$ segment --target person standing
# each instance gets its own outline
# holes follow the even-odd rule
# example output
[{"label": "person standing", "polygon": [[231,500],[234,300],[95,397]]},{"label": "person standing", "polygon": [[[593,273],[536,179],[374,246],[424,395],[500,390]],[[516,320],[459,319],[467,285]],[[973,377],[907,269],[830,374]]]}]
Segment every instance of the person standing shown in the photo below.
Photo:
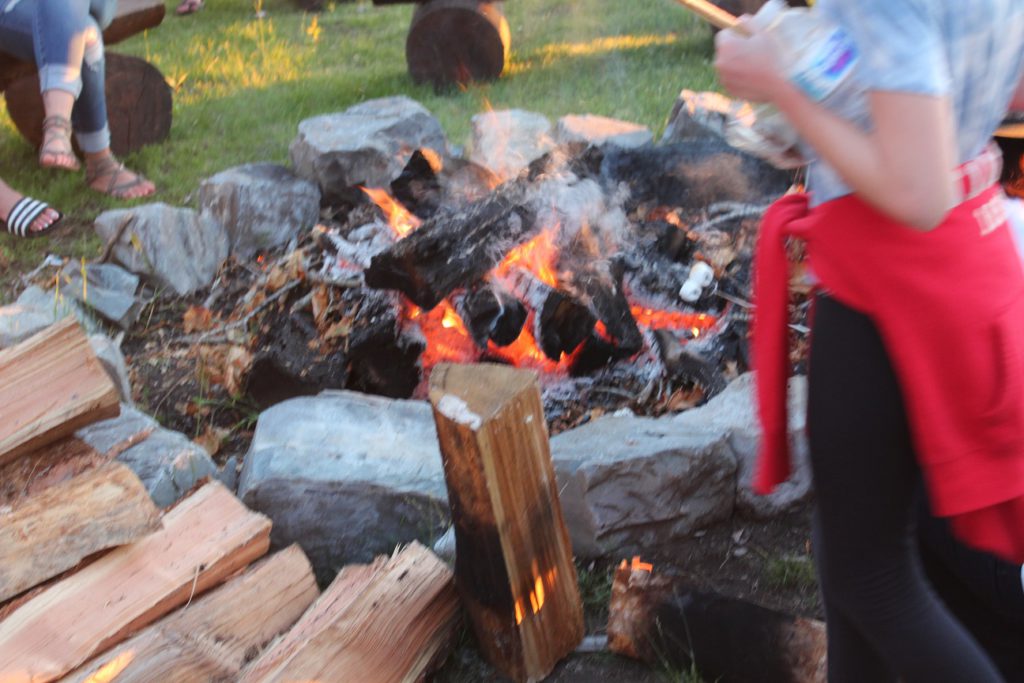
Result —
[{"label": "person standing", "polygon": [[788,476],[785,434],[787,236],[803,237],[818,282],[809,366],[808,429],[815,489],[815,554],[828,628],[829,681],[985,682],[1002,680],[995,666],[934,593],[924,576],[915,536],[915,489],[923,475],[931,507],[963,541],[1018,564],[1024,557],[1024,275],[1002,209],[998,153],[987,145],[1009,106],[1024,106],[1024,4],[1016,0],[817,0],[813,13],[843,30],[853,52],[836,51],[836,66],[850,67],[849,56],[858,58],[835,111],[787,78],[770,32],[743,21],[751,36],[724,30],[716,38],[716,66],[721,83],[733,96],[776,106],[813,152],[806,192],[781,198],[765,216],[755,259],[755,365],[764,438],[755,487],[765,493]]}]

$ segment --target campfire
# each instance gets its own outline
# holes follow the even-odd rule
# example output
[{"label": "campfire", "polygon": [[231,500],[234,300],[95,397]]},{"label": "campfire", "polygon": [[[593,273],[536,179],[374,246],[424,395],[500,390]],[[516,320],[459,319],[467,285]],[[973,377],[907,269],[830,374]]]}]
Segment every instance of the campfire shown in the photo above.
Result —
[{"label": "campfire", "polygon": [[438,155],[418,150],[389,188],[362,187],[317,227],[309,241],[276,263],[262,263],[266,276],[247,297],[262,302],[287,281],[300,284],[263,318],[249,388],[287,385],[299,394],[334,385],[396,397],[423,396],[431,369],[440,362],[499,362],[540,372],[547,408],[585,393],[593,404],[628,404],[654,413],[695,404],[722,388],[728,378],[746,369],[745,355],[751,237],[763,207],[738,201],[749,189],[731,187],[738,154],[669,147],[637,151],[560,148],[542,158],[518,176],[504,180],[463,160],[446,169]]}]

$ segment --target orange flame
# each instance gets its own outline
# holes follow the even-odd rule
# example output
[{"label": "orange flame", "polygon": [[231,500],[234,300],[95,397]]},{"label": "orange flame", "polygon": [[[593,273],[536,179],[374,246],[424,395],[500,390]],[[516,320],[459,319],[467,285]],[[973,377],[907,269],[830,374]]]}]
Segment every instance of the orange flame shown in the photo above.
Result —
[{"label": "orange flame", "polygon": [[642,562],[640,556],[634,556],[630,567],[632,571],[638,571],[653,572],[653,564],[645,562]]},{"label": "orange flame", "polygon": [[388,223],[399,237],[405,236],[420,226],[422,221],[383,189],[360,187],[383,212]]},{"label": "orange flame", "polygon": [[542,232],[534,238],[510,251],[505,258],[497,268],[498,277],[507,277],[514,268],[522,268],[530,271],[545,284],[552,287],[558,287],[558,277],[555,268],[558,252],[555,242],[558,226]]},{"label": "orange flame", "polygon": [[703,313],[685,313],[673,311],[664,311],[638,306],[631,306],[631,311],[639,326],[649,329],[652,328],[685,329],[689,331],[693,338],[697,338],[707,333],[716,323],[716,317]]}]

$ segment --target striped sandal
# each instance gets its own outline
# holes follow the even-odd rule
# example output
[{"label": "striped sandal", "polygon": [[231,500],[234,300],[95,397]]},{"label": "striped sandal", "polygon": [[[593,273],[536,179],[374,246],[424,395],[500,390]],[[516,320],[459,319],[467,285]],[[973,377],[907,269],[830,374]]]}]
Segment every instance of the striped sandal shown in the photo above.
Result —
[{"label": "striped sandal", "polygon": [[4,224],[7,232],[17,237],[24,238],[33,238],[42,236],[49,233],[59,225],[63,218],[63,214],[57,211],[57,217],[51,224],[40,230],[32,230],[31,226],[50,206],[45,202],[24,196],[14,204]]}]

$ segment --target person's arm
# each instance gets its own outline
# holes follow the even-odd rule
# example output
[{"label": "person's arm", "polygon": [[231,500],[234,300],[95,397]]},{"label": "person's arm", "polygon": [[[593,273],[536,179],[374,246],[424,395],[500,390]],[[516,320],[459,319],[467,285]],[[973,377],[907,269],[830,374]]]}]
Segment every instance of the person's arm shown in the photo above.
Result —
[{"label": "person's arm", "polygon": [[774,104],[821,157],[838,172],[845,182],[866,201],[896,220],[923,230],[936,228],[954,202],[951,170],[956,166],[954,130],[951,107],[948,98],[889,92],[872,92],[869,96],[875,130],[868,134],[811,100],[782,76],[771,44],[763,34],[745,38],[732,31],[721,31],[716,39],[716,64],[722,84],[732,95],[749,100]]}]

